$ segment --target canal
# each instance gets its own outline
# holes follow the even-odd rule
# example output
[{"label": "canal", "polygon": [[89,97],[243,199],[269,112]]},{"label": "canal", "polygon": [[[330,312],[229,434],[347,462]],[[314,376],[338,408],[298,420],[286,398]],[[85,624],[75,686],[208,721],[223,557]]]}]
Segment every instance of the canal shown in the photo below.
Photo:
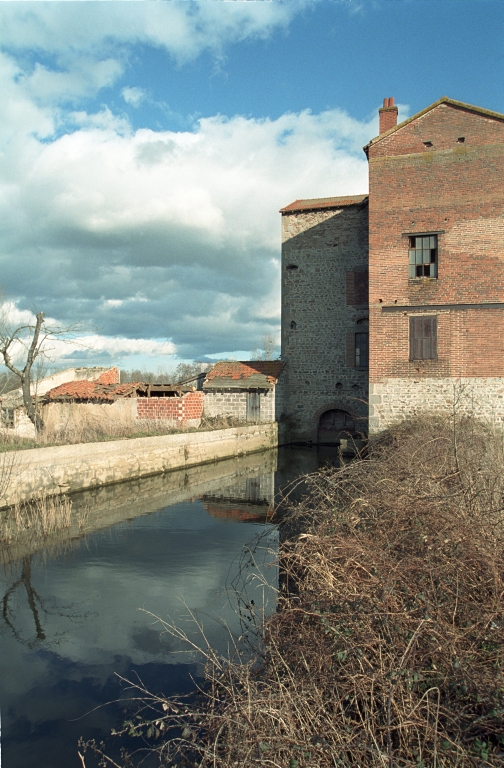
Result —
[{"label": "canal", "polygon": [[200,631],[214,648],[225,655],[231,640],[245,631],[237,607],[237,592],[267,614],[276,608],[278,529],[268,521],[283,488],[300,475],[316,470],[322,463],[335,463],[335,450],[297,450],[285,448],[78,494],[73,497],[71,526],[43,541],[28,534],[0,551],[1,572],[0,581],[0,700],[2,723],[2,748],[3,768],[80,768],[77,747],[78,738],[105,740],[118,760],[120,744],[110,740],[110,731],[123,723],[132,694],[124,680],[141,680],[148,690],[166,695],[190,693],[201,676],[202,655],[164,631],[157,617],[181,627],[195,644],[205,643]]}]

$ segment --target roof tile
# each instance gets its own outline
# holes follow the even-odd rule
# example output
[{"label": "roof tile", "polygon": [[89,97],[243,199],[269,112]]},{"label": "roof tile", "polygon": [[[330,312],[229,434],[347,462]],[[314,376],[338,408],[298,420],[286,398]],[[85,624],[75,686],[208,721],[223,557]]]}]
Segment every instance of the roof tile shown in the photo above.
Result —
[{"label": "roof tile", "polygon": [[343,196],[335,197],[298,200],[279,210],[282,213],[289,213],[299,211],[304,211],[337,208],[361,204],[368,201],[368,194],[362,195]]},{"label": "roof tile", "polygon": [[257,374],[265,376],[270,383],[275,383],[279,376],[285,364],[283,361],[223,361],[218,363],[206,374],[206,380],[210,381],[217,378],[226,378],[234,380],[246,379]]}]

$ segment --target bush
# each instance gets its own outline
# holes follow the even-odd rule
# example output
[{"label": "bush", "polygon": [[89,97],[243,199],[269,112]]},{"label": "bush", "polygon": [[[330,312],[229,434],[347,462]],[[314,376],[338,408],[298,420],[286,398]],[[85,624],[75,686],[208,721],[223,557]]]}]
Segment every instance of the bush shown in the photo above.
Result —
[{"label": "bush", "polygon": [[387,767],[504,766],[504,713],[503,508],[504,489],[502,437],[469,417],[457,423],[435,417],[408,421],[393,428],[370,446],[369,455],[338,470],[323,471],[307,478],[309,493],[288,512],[291,521],[301,523],[305,532],[282,544],[280,561],[283,574],[279,611],[264,623],[261,659],[254,661],[224,661],[208,653],[205,687],[197,704],[186,708],[172,700],[146,699],[153,715],[127,728],[160,736],[159,763],[226,767],[256,765],[307,768],[336,766]]}]

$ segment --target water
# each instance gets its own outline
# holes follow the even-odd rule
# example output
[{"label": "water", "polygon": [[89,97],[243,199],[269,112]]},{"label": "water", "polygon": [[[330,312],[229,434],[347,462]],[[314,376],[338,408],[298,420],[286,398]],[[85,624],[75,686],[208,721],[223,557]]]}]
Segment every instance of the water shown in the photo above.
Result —
[{"label": "water", "polygon": [[[279,489],[299,474],[315,469],[320,461],[315,450],[269,452],[76,495],[72,528],[44,542],[27,537],[2,552],[3,570],[0,579],[0,699],[2,719],[2,754],[4,768],[79,768],[78,738],[106,740],[117,759],[119,746],[110,741],[110,731],[123,723],[128,692],[125,680],[141,680],[149,690],[167,695],[190,692],[201,675],[201,654],[164,631],[159,618],[183,628],[191,641],[204,646],[201,628],[207,641],[223,654],[244,629],[236,609],[235,590],[241,590],[267,613],[275,609],[278,576],[275,560],[279,532],[267,521]],[[254,565],[250,565],[250,543],[259,536],[260,541],[254,545]]]}]

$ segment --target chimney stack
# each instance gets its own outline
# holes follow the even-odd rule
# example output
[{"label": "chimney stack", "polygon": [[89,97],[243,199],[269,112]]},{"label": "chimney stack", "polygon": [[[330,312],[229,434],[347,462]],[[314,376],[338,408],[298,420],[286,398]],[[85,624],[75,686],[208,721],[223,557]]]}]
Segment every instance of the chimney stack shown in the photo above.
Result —
[{"label": "chimney stack", "polygon": [[387,98],[384,98],[383,107],[379,109],[379,129],[380,135],[397,125],[398,109],[394,104],[394,97]]}]

